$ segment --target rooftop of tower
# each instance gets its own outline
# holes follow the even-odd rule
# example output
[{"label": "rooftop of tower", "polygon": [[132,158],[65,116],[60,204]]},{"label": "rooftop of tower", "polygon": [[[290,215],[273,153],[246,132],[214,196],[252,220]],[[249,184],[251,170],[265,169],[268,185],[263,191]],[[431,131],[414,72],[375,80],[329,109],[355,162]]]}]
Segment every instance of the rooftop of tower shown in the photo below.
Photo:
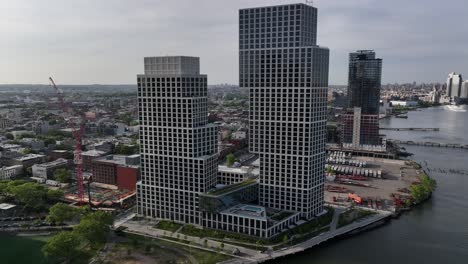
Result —
[{"label": "rooftop of tower", "polygon": [[144,57],[144,64],[145,74],[162,75],[179,75],[183,74],[196,75],[200,74],[200,57],[180,56],[157,56],[155,57]]},{"label": "rooftop of tower", "polygon": [[317,8],[312,6],[312,5],[304,3],[292,3],[290,4],[284,4],[268,6],[261,6],[257,7],[243,8],[239,10],[243,10],[260,9],[265,8],[273,8],[291,6],[305,6],[313,8]]}]

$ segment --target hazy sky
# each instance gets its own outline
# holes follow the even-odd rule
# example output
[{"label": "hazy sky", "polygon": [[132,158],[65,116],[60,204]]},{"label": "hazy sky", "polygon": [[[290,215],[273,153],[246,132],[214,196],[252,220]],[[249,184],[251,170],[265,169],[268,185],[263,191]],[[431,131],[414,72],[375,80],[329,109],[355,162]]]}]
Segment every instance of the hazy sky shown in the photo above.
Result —
[{"label": "hazy sky", "polygon": [[[136,74],[143,72],[143,56],[184,55],[201,57],[201,72],[208,74],[209,83],[238,83],[238,9],[248,7],[303,2],[278,0],[54,0],[0,0],[0,83],[46,83],[50,74],[61,84],[132,84],[136,82]],[[315,0],[314,4],[319,10],[318,45],[330,47],[330,84],[343,84],[347,83],[347,53],[359,49],[374,49],[383,61],[383,83],[422,81],[445,81],[447,74],[452,71],[460,72],[468,77],[468,0]]]}]

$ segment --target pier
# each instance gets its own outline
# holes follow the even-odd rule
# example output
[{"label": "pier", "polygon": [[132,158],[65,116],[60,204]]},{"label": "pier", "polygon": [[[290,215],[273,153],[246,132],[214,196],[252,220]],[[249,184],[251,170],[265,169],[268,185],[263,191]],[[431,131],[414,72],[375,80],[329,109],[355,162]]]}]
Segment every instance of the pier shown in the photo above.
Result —
[{"label": "pier", "polygon": [[440,128],[397,128],[381,127],[380,130],[400,131],[409,131],[426,132],[435,132],[440,131]]},{"label": "pier", "polygon": [[464,149],[468,150],[468,145],[456,144],[443,143],[433,142],[425,142],[411,141],[391,140],[386,140],[389,142],[399,145],[410,145],[421,146],[432,147],[447,148],[451,148]]},{"label": "pier", "polygon": [[350,154],[354,156],[369,157],[377,158],[390,159],[396,159],[397,155],[392,153],[386,152],[380,152],[368,150],[352,149],[344,148],[336,144],[327,144],[326,146],[326,150],[329,151],[339,151],[347,153],[345,154],[352,153]]}]

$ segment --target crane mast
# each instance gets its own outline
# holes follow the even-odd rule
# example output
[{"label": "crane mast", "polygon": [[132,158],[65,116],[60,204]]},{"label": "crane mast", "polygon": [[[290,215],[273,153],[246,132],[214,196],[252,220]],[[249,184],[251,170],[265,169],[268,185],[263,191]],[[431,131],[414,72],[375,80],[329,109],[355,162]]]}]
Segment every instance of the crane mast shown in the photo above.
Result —
[{"label": "crane mast", "polygon": [[[57,86],[51,76],[49,78],[51,85],[56,91],[59,103],[61,109],[65,115],[65,118],[68,118],[69,126],[72,130],[72,134],[75,140],[74,160],[75,168],[75,172],[77,183],[78,199],[80,204],[84,204],[83,168],[82,155],[82,137],[84,130],[84,126],[81,118],[77,117],[72,117],[68,108],[65,103],[63,94],[63,90],[58,87]],[[79,123],[75,124],[75,119]]]}]

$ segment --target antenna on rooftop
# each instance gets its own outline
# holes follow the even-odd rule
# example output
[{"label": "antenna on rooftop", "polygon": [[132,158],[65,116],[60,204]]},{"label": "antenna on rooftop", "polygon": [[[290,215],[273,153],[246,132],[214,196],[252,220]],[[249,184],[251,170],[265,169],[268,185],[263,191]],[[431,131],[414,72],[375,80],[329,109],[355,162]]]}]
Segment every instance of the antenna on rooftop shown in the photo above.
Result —
[{"label": "antenna on rooftop", "polygon": [[305,1],[307,5],[313,6],[313,0],[307,0]]}]

